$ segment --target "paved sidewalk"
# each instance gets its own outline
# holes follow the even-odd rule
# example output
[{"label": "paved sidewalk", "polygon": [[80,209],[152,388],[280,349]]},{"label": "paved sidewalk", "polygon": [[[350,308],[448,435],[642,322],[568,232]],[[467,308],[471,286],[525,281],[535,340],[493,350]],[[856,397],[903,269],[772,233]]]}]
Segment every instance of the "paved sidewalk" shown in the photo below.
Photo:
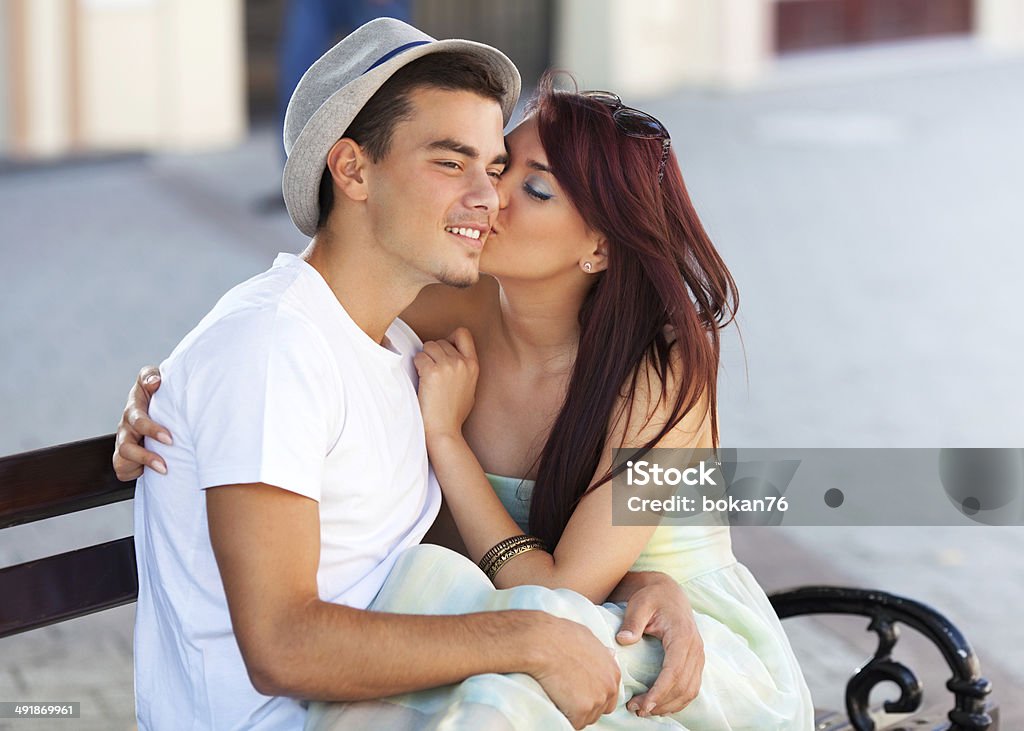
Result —
[{"label": "paved sidewalk", "polygon": [[[737,95],[690,92],[650,101],[643,106],[669,125],[694,202],[741,287],[743,352],[733,336],[727,341],[720,413],[726,446],[1024,446],[1023,319],[1024,224],[1017,209],[1024,194],[1024,62],[981,62],[887,77],[854,78],[828,87],[795,74],[764,90]],[[0,380],[0,455],[110,432],[138,366],[159,361],[231,285],[268,267],[276,251],[299,251],[305,243],[283,214],[255,212],[279,177],[270,133],[258,132],[239,149],[204,155],[131,158],[107,163],[8,172],[0,176],[0,285],[3,376]],[[950,615],[974,644],[998,690],[1004,729],[1024,728],[1023,528],[791,529],[736,530],[737,551],[767,588],[812,582],[866,584],[925,600]],[[81,700],[82,722],[60,728],[129,729],[134,725],[131,666],[132,606],[3,641],[0,699]],[[0,532],[0,566],[131,532],[130,504]],[[820,703],[835,704],[853,665],[865,657],[863,626],[814,621],[788,625]],[[0,729],[29,728],[22,722],[0,721]]]}]

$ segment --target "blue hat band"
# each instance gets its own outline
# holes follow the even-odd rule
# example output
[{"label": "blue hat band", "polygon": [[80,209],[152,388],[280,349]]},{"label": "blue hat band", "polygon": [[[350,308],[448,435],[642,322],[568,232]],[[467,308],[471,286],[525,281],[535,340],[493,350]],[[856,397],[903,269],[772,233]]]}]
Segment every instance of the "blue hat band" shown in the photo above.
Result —
[{"label": "blue hat band", "polygon": [[411,48],[430,43],[430,41],[414,41],[416,42],[411,42],[394,49],[380,58],[366,70],[363,74],[367,73],[377,67],[398,55]]}]

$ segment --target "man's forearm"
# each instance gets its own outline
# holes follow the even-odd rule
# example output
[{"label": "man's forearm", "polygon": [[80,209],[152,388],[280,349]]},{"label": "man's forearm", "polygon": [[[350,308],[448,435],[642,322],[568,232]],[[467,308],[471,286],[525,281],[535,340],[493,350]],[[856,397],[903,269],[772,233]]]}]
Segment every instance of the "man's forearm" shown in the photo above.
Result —
[{"label": "man's forearm", "polygon": [[364,611],[316,600],[291,617],[287,630],[280,633],[275,646],[246,658],[254,684],[262,693],[318,700],[356,700],[374,698],[449,684],[482,673],[538,672],[543,644],[537,640],[542,625],[552,619],[541,612],[509,611],[450,616],[401,615]]}]

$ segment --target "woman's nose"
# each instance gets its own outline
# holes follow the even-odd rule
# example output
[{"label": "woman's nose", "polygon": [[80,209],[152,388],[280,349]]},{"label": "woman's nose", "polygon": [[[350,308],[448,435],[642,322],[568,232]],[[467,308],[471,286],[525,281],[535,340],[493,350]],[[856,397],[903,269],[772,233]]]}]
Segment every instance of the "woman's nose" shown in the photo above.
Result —
[{"label": "woman's nose", "polygon": [[499,201],[499,210],[505,209],[507,207],[509,200],[509,185],[504,176],[498,179],[496,185]]}]

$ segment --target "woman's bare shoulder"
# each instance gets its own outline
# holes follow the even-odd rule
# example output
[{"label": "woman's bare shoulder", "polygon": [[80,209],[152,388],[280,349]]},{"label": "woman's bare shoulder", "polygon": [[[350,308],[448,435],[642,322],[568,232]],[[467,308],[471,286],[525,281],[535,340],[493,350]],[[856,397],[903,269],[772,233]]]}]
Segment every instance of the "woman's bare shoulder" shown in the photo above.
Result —
[{"label": "woman's bare shoulder", "polygon": [[671,419],[676,400],[683,390],[684,403],[692,401],[692,405],[670,431],[658,442],[661,447],[710,446],[710,409],[706,384],[690,382],[685,378],[686,371],[681,346],[674,338],[670,338],[667,361],[663,371],[661,364],[649,355],[642,360],[636,372],[635,388],[630,392],[631,378],[620,394],[620,401],[612,422],[610,433],[611,440],[621,440],[622,446],[639,446],[654,438]]},{"label": "woman's bare shoulder", "polygon": [[477,283],[465,288],[460,288],[439,284],[428,285],[399,317],[416,332],[422,341],[444,339],[457,327],[467,327],[476,339],[488,328],[499,307],[499,287],[497,281],[489,275],[481,274]]}]

